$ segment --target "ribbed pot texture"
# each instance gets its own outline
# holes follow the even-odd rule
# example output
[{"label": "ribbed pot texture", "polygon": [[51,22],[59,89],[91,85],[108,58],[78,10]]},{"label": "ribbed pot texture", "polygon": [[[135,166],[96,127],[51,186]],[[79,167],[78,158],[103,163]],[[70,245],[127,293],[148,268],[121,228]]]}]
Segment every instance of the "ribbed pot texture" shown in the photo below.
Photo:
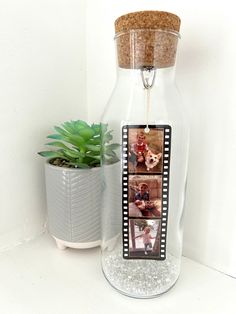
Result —
[{"label": "ribbed pot texture", "polygon": [[85,248],[87,243],[98,241],[101,239],[101,207],[102,191],[101,168],[84,169],[78,169],[66,168],[54,166],[47,162],[45,166],[46,189],[47,197],[48,221],[49,231],[53,236],[61,240],[76,243],[83,244]]}]

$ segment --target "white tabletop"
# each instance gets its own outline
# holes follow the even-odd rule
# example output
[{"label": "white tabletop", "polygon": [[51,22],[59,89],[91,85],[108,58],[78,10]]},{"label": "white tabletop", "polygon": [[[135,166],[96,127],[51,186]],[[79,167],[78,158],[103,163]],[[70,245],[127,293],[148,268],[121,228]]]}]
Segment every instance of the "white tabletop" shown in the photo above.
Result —
[{"label": "white tabletop", "polygon": [[79,250],[67,249],[63,251],[58,250],[54,242],[47,233],[37,239],[1,253],[0,258],[0,314],[7,314],[101,314],[111,313],[116,314],[136,313],[187,314],[195,313],[220,314],[236,314],[236,280],[230,277],[183,257],[182,262],[182,272],[176,285],[167,293],[155,299],[142,300],[134,299],[121,295],[110,286],[104,278],[101,270],[99,256],[100,252],[99,248],[87,250]]}]

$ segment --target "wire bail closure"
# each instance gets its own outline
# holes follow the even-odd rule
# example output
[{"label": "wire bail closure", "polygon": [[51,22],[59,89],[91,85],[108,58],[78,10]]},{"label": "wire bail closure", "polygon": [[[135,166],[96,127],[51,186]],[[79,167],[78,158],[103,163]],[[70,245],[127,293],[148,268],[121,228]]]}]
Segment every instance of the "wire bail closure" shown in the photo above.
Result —
[{"label": "wire bail closure", "polygon": [[[147,89],[151,89],[153,86],[155,82],[156,75],[156,71],[153,66],[152,68],[151,66],[149,67],[143,67],[141,70],[141,76],[144,88]],[[151,82],[148,81],[152,80],[151,81]]]}]

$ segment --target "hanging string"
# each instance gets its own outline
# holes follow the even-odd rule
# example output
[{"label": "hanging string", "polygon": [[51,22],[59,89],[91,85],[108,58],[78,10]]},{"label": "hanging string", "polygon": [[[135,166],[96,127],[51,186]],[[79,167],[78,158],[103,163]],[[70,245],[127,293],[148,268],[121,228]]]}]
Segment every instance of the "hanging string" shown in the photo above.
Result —
[{"label": "hanging string", "polygon": [[145,98],[146,112],[146,128],[144,129],[145,133],[149,133],[150,130],[148,124],[149,126],[149,121],[150,105],[150,88],[146,88],[145,90],[145,94],[146,98],[145,96],[146,100]]},{"label": "hanging string", "polygon": [[[141,69],[141,75],[143,84],[145,91],[145,97],[146,115],[146,128],[144,129],[145,133],[149,133],[150,129],[149,128],[149,116],[151,103],[150,98],[150,91],[154,84],[156,75],[156,70],[152,67],[143,67],[145,68]],[[151,78],[151,83],[149,83],[149,81]]]}]

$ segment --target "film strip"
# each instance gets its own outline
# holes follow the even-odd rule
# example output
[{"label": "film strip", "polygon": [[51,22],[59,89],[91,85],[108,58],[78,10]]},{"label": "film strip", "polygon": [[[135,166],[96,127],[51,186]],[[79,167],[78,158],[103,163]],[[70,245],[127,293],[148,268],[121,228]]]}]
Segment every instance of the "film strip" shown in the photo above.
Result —
[{"label": "film strip", "polygon": [[[166,256],[167,227],[168,219],[169,197],[169,177],[170,165],[171,143],[171,127],[168,125],[149,125],[150,133],[154,139],[157,147],[161,145],[162,151],[158,154],[153,154],[155,159],[159,159],[156,166],[151,165],[152,168],[148,169],[149,165],[146,159],[141,162],[135,161],[136,166],[131,169],[132,151],[131,146],[135,134],[142,134],[144,140],[146,136],[144,133],[145,125],[125,125],[122,129],[122,197],[123,219],[123,258],[128,259],[146,259],[165,260]],[[150,185],[161,184],[159,199],[161,203],[160,212],[155,207],[145,210],[148,216],[136,216],[131,213],[130,205],[129,201],[130,197],[132,182],[137,177]],[[136,202],[150,203],[149,198],[150,191],[142,193],[138,191],[135,195]],[[144,220],[147,225],[151,225],[152,230],[145,230],[150,227],[145,227],[143,233],[136,231]],[[138,146],[149,153],[149,148],[143,139],[143,143]],[[142,198],[148,200],[148,202],[144,202]],[[149,231],[150,235],[146,235]],[[150,217],[150,212],[153,217]],[[141,213],[145,212],[140,210]],[[155,138],[161,138],[158,140]],[[155,147],[153,143],[152,147]]]},{"label": "film strip", "polygon": [[122,197],[123,219],[123,257],[125,258],[129,258],[129,212],[128,191],[129,193],[128,186],[128,126],[123,126],[122,131]]}]

